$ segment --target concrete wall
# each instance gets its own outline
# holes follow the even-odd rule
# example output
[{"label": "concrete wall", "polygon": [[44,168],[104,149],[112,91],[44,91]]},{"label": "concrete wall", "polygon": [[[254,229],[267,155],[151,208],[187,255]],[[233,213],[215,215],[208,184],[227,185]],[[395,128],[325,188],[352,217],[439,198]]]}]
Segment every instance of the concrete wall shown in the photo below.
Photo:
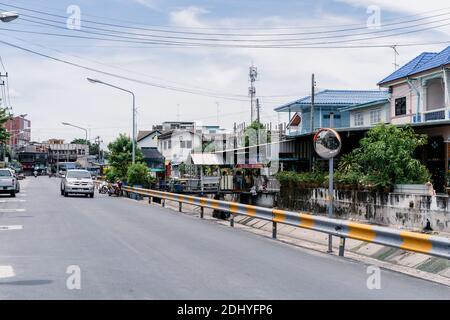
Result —
[{"label": "concrete wall", "polygon": [[[416,230],[420,230],[425,227],[428,219],[434,231],[450,232],[450,202],[448,196],[427,196],[393,193],[380,193],[352,190],[354,191],[335,191],[335,217],[338,218],[372,223],[387,226]],[[327,215],[327,194],[328,190],[323,188],[305,189],[290,190],[282,189],[278,202],[280,208],[291,210],[313,212],[322,215]]]}]

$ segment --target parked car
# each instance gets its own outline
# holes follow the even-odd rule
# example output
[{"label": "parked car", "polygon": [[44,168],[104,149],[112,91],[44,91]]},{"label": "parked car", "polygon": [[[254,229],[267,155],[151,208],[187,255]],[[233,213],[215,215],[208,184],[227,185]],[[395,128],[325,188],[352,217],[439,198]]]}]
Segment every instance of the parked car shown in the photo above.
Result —
[{"label": "parked car", "polygon": [[83,194],[92,198],[94,197],[94,183],[91,176],[90,172],[86,170],[74,169],[76,170],[67,170],[66,174],[62,177],[61,184],[61,195],[68,197],[69,194]]},{"label": "parked car", "polygon": [[10,169],[6,168],[2,168],[1,170],[0,168],[0,193],[4,193],[3,194],[7,193],[11,195],[11,197],[15,197],[16,193],[20,191],[20,185],[16,176],[14,172]]}]

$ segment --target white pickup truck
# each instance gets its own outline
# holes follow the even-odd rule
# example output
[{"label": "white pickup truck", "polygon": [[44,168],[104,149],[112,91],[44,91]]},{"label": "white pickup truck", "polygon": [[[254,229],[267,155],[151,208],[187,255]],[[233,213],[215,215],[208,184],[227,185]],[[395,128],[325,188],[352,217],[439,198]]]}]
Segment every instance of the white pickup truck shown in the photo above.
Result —
[{"label": "white pickup truck", "polygon": [[3,193],[7,193],[11,195],[11,197],[15,197],[16,195],[20,190],[20,188],[18,180],[13,170],[6,168],[0,168],[0,193],[5,194]]}]

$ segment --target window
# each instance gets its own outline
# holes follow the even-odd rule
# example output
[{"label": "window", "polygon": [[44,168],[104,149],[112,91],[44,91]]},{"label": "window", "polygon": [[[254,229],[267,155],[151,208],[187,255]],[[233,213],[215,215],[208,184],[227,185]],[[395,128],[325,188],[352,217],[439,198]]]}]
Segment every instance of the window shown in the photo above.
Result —
[{"label": "window", "polygon": [[168,149],[167,148],[167,141],[164,141],[164,150]]},{"label": "window", "polygon": [[186,148],[191,149],[192,149],[192,141],[186,141]]},{"label": "window", "polygon": [[180,142],[180,146],[181,150],[183,148],[185,148],[186,144],[186,142],[182,140]]},{"label": "window", "polygon": [[375,110],[370,111],[370,123],[372,124],[376,124],[381,122],[381,110],[379,109]]},{"label": "window", "polygon": [[172,143],[171,142],[173,141],[169,140],[168,143],[168,149],[171,149],[172,147]]},{"label": "window", "polygon": [[354,126],[363,126],[364,124],[364,122],[363,113],[355,113],[354,118]]},{"label": "window", "polygon": [[[333,119],[341,119],[341,115],[334,114]],[[325,114],[324,116],[323,114],[323,119],[330,119],[330,114]]]},{"label": "window", "polygon": [[395,99],[395,116],[406,115],[406,97],[403,97]]}]

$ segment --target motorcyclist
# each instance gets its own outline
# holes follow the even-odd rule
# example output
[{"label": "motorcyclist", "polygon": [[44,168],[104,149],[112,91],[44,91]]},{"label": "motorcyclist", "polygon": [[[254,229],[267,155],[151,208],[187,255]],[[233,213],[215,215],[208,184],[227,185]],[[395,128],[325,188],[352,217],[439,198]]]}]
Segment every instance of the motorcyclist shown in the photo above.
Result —
[{"label": "motorcyclist", "polygon": [[38,174],[37,170],[34,170],[34,176],[36,179]]}]

